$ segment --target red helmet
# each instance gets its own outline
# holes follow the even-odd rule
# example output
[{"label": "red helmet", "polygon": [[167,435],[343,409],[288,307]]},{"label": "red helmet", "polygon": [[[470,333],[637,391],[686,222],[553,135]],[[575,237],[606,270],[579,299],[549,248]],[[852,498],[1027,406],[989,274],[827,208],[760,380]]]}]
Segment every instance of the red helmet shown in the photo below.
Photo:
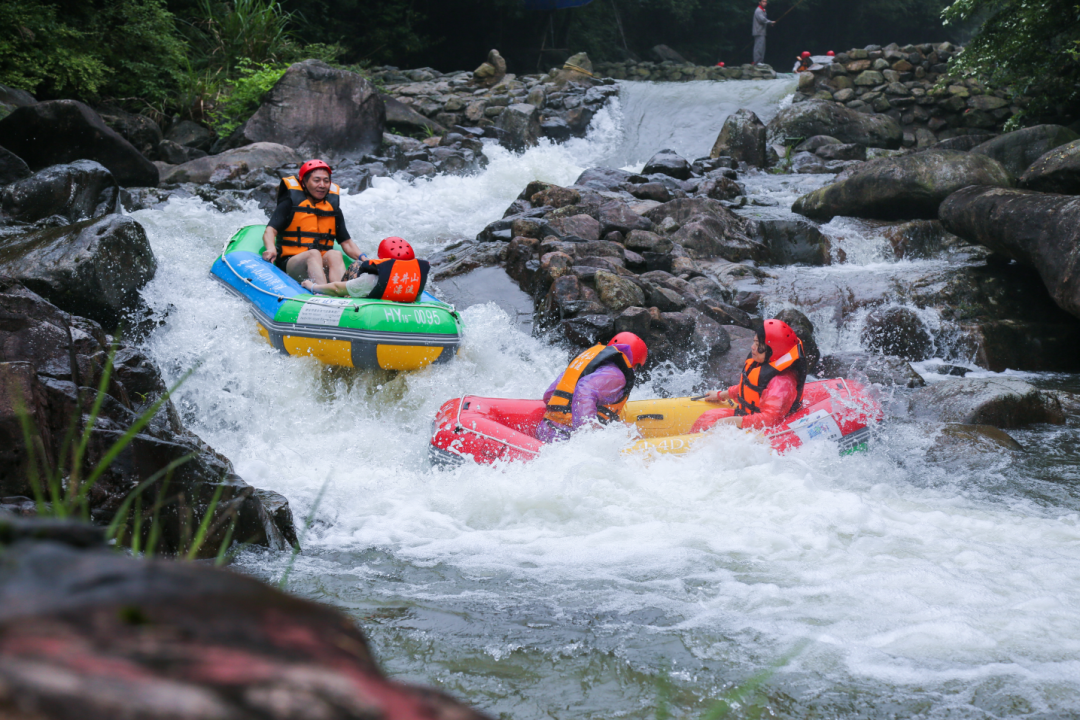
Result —
[{"label": "red helmet", "polygon": [[307,174],[316,169],[322,169],[326,170],[328,174],[332,175],[332,170],[330,166],[322,160],[314,159],[306,162],[301,166],[298,174],[300,182],[303,183]]},{"label": "red helmet", "polygon": [[767,359],[780,358],[798,343],[799,339],[793,329],[785,322],[775,319],[768,319],[758,333],[759,341],[764,335],[764,343],[772,350]]},{"label": "red helmet", "polygon": [[415,258],[415,254],[413,249],[409,243],[400,237],[392,236],[382,240],[378,248],[378,257],[382,259],[411,260]]},{"label": "red helmet", "polygon": [[648,353],[647,347],[643,340],[635,334],[630,332],[622,332],[617,334],[609,341],[608,345],[620,344],[629,346],[631,351],[631,359],[633,367],[639,367],[644,365],[647,359]]},{"label": "red helmet", "polygon": [[808,51],[804,51],[800,54],[802,58],[807,58],[811,57],[811,53]]},{"label": "red helmet", "polygon": [[717,67],[725,67],[725,63],[721,61],[716,64]]},{"label": "red helmet", "polygon": [[832,50],[829,51],[825,54],[830,57],[834,57],[835,55],[834,51],[830,51]]}]

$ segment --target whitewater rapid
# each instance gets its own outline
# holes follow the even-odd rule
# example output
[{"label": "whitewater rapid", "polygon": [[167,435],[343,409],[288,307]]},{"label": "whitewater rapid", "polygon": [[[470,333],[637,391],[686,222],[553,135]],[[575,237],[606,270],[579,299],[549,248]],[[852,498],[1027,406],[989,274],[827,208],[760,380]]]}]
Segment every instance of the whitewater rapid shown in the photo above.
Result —
[{"label": "whitewater rapid", "polygon": [[[761,705],[773,717],[1060,717],[1080,709],[1080,475],[1073,446],[1080,436],[1076,425],[1014,433],[1032,452],[1021,457],[983,454],[958,464],[926,461],[939,429],[891,423],[870,452],[841,458],[827,447],[808,447],[781,457],[735,430],[721,430],[690,455],[646,459],[621,454],[628,432],[613,426],[547,449],[532,464],[438,470],[425,459],[431,421],[442,401],[463,394],[536,398],[568,360],[566,351],[523,333],[515,319],[491,303],[464,309],[465,341],[455,362],[410,374],[354,372],[277,354],[258,336],[245,304],[212,282],[207,270],[226,239],[239,227],[267,221],[256,207],[225,214],[194,198],[133,214],[150,236],[160,269],[143,295],[160,322],[145,347],[171,380],[195,367],[176,404],[189,428],[230,459],[246,482],[285,494],[298,520],[313,517],[289,589],[340,607],[357,618],[390,674],[440,686],[495,716],[522,718],[652,717],[667,682],[675,715],[697,715],[727,688],[768,667],[802,641],[806,645],[767,682]],[[422,254],[478,233],[534,178],[567,185],[591,165],[638,166],[662,146],[693,156],[706,154],[726,113],[748,105],[767,118],[792,87],[791,79],[768,83],[627,84],[619,102],[597,116],[588,138],[514,154],[489,146],[489,169],[474,177],[440,177],[410,185],[386,177],[366,192],[342,198],[351,231],[366,250],[390,233],[408,238]],[[836,221],[829,234],[843,235],[850,263],[812,272],[888,272],[881,239]],[[661,367],[634,395],[687,394],[702,380],[696,373]],[[750,180],[751,191],[786,203],[824,178]],[[281,576],[287,557],[253,551],[241,556],[239,567],[272,581]],[[858,337],[815,316],[824,350],[858,349]],[[1026,375],[1035,382],[1068,384],[1071,377]],[[735,717],[754,717],[754,708],[740,707]]]}]

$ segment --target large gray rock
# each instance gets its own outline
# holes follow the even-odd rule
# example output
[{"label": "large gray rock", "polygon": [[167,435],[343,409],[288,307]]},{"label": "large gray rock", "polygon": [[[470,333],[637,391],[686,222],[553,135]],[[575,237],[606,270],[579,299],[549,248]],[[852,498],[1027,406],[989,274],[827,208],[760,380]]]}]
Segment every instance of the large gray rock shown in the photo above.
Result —
[{"label": "large gray rock", "polygon": [[28,165],[18,156],[0,145],[0,186],[6,185],[26,177],[30,177],[31,172]]},{"label": "large gray rock", "polygon": [[659,226],[669,217],[680,227],[671,237],[672,241],[683,246],[691,257],[700,259],[718,257],[734,262],[750,259],[763,262],[768,256],[768,248],[748,236],[746,221],[732,213],[718,201],[705,198],[681,198],[650,208],[644,216]]},{"label": "large gray rock", "polygon": [[1008,172],[996,161],[984,155],[952,151],[928,150],[919,153],[893,158],[880,158],[856,166],[847,177],[799,198],[792,207],[792,211],[814,219],[826,220],[839,216],[892,220],[907,219],[935,219],[938,215],[938,207],[945,198],[961,188],[971,185],[1010,187],[1012,179]]},{"label": "large gray rock", "polygon": [[100,214],[106,214],[114,210],[110,205],[115,204],[117,184],[110,172],[99,163],[88,160],[81,160],[70,164],[53,166],[40,171],[32,176],[9,185],[0,194],[0,205],[6,215],[24,222],[30,222],[56,215],[62,216],[71,223],[94,216],[99,204],[103,202],[106,206]]},{"label": "large gray rock", "polygon": [[747,234],[760,242],[768,248],[769,255],[768,262],[775,264],[801,264],[819,266],[831,264],[831,241],[816,225],[804,219],[795,217],[751,219],[747,222],[748,228]]},{"label": "large gray rock", "polygon": [[861,113],[833,102],[815,99],[790,105],[779,112],[767,126],[769,140],[774,143],[780,143],[790,138],[807,138],[818,135],[827,135],[846,143],[858,143],[869,147],[900,148],[903,133],[898,123],[889,116],[882,114]]},{"label": "large gray rock", "polygon": [[158,184],[158,171],[155,165],[119,134],[107,126],[99,115],[85,104],[72,100],[54,100],[18,108],[0,122],[0,141],[8,150],[22,158],[31,169],[41,169],[53,165],[69,163],[81,159],[94,160],[106,167],[121,186],[153,187]]},{"label": "large gray rock", "polygon": [[691,175],[691,166],[689,162],[673,150],[665,149],[659,151],[647,161],[642,170],[642,175],[650,175],[656,173],[666,175],[681,180],[689,179]]},{"label": "large gray rock", "polygon": [[710,152],[710,158],[728,156],[739,162],[744,162],[749,166],[762,168],[766,167],[768,158],[766,153],[767,137],[766,127],[754,113],[747,109],[741,109],[727,118]]},{"label": "large gray rock", "polygon": [[942,223],[945,229],[970,242],[980,244],[1016,261],[1034,267],[1057,305],[1080,319],[1080,198],[1000,188],[967,187],[951,195],[941,206]]},{"label": "large gray rock", "polygon": [[1073,195],[1080,194],[1080,140],[1076,140],[1049,151],[1037,159],[1024,173],[1020,179],[1020,186],[1026,189]]},{"label": "large gray rock", "polygon": [[110,104],[97,107],[97,111],[107,126],[113,129],[129,142],[141,153],[148,158],[155,159],[157,148],[163,137],[160,126],[152,119],[144,115],[128,112],[117,106]]},{"label": "large gray rock", "polygon": [[62,309],[100,322],[111,328],[121,322],[125,312],[137,307],[139,290],[155,276],[157,264],[144,229],[131,217],[124,215],[110,215],[101,219],[87,220],[63,227],[37,231],[23,235],[7,236],[0,240],[0,274],[8,275]]},{"label": "large gray rock", "polygon": [[202,184],[224,180],[235,179],[257,169],[269,169],[302,162],[302,156],[290,147],[270,142],[258,142],[218,154],[196,159],[175,167],[162,177],[162,184],[175,184],[189,182]]},{"label": "large gray rock", "polygon": [[600,302],[613,312],[617,313],[631,306],[643,306],[645,299],[644,294],[641,288],[630,280],[606,271],[601,270],[596,272],[595,283]]},{"label": "large gray rock", "polygon": [[916,391],[909,397],[909,410],[915,420],[970,424],[982,424],[1002,428],[1014,428],[1043,423],[1062,424],[1066,421],[1066,413],[1057,393],[1041,390],[1021,380],[1001,378],[961,379],[939,382]]},{"label": "large gray rock", "polygon": [[173,124],[163,138],[185,147],[195,148],[204,151],[209,151],[215,139],[215,135],[213,131],[197,123],[187,120],[183,120]]},{"label": "large gray rock", "polygon": [[1013,175],[1019,177],[1037,160],[1046,153],[1053,149],[1079,139],[1080,135],[1060,125],[1044,124],[1025,128],[996,137],[972,148],[971,152],[984,154],[998,161]]},{"label": "large gray rock", "polygon": [[496,127],[499,131],[499,143],[509,149],[519,152],[538,144],[538,140],[541,135],[539,111],[535,106],[525,103],[516,103],[505,107],[496,120]]},{"label": "large gray rock", "polygon": [[267,95],[256,113],[241,126],[230,140],[232,146],[266,142],[292,147],[304,155],[359,156],[376,149],[381,141],[386,122],[385,106],[372,83],[358,74],[334,68],[315,59],[293,64]]}]

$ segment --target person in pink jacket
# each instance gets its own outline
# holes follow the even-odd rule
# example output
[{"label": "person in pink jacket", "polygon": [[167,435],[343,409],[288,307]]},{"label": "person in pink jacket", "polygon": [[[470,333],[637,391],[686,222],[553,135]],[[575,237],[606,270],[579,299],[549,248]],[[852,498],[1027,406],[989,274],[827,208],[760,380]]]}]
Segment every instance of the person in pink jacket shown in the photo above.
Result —
[{"label": "person in pink jacket", "polygon": [[759,328],[739,383],[710,397],[710,401],[721,402],[734,401],[735,408],[721,408],[704,412],[691,428],[690,433],[702,432],[718,424],[732,424],[739,428],[761,429],[778,425],[789,415],[799,409],[807,372],[802,343],[790,326],[780,320],[770,319]]},{"label": "person in pink jacket", "polygon": [[543,397],[548,409],[537,430],[537,439],[549,443],[568,439],[573,432],[584,426],[594,426],[618,418],[634,384],[634,369],[645,364],[648,352],[645,343],[633,333],[624,332],[617,335],[606,346],[598,345],[577,356],[567,369],[549,386]]}]

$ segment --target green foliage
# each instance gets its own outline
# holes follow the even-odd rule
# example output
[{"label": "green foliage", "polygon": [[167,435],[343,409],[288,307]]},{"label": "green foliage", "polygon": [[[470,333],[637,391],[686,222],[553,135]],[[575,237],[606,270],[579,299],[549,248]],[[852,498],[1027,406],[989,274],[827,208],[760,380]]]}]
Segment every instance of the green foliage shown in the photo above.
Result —
[{"label": "green foliage", "polygon": [[94,93],[104,84],[109,74],[109,69],[86,41],[86,34],[58,19],[57,10],[53,5],[29,0],[25,2],[0,2],[0,83],[32,92],[45,85],[55,92]]},{"label": "green foliage", "polygon": [[255,63],[244,59],[239,62],[238,75],[222,93],[221,97],[209,114],[212,124],[219,135],[226,136],[247,119],[258,107],[266,93],[278,82],[288,69],[288,65],[282,64],[275,65],[264,63]]},{"label": "green foliage", "polygon": [[257,64],[284,60],[297,50],[289,28],[292,15],[284,10],[280,4],[271,0],[233,0],[229,2],[216,2],[212,0],[202,0],[200,8],[201,17],[197,23],[208,64],[222,69],[227,73],[239,68],[242,61]]},{"label": "green foliage", "polygon": [[1025,113],[1036,118],[1064,120],[1076,118],[1080,113],[1080,8],[1073,0],[1049,0],[1043,3],[1032,3],[1025,0],[957,0],[942,14],[949,24],[983,19],[982,25],[961,54],[950,62],[950,72],[963,75],[981,75],[997,86],[1013,86],[1017,92],[1030,98]]}]

